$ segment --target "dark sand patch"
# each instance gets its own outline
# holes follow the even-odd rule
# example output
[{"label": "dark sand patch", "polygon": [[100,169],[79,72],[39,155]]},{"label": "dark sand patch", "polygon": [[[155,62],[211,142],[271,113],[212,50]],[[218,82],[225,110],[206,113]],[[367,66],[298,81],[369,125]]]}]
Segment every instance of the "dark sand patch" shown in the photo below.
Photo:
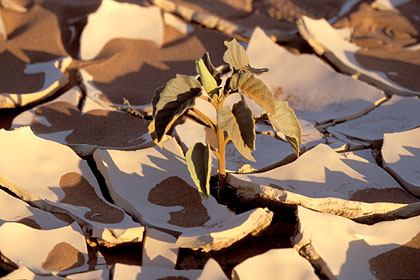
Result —
[{"label": "dark sand patch", "polygon": [[85,207],[91,209],[91,211],[86,212],[84,216],[87,219],[96,222],[110,224],[122,222],[124,218],[124,213],[120,210],[105,203],[102,199],[98,197],[94,189],[84,177],[77,173],[73,172],[62,175],[60,182],[60,186],[65,193],[65,197],[60,202],[70,204],[72,205]]},{"label": "dark sand patch", "polygon": [[370,267],[370,271],[375,275],[377,279],[418,279],[420,275],[420,267],[419,263],[420,257],[420,232],[407,243],[402,246],[381,254],[369,260]]},{"label": "dark sand patch", "polygon": [[353,30],[351,38],[352,42],[361,47],[371,48],[386,47],[403,48],[417,43],[420,38],[419,29],[420,31],[420,22],[417,23],[411,20],[411,17],[407,17],[403,14],[390,11],[384,11],[376,10],[366,3],[360,5],[358,10],[334,24],[334,28],[351,27]]},{"label": "dark sand patch", "polygon": [[26,63],[32,63],[49,61],[59,57],[68,55],[62,43],[60,26],[56,15],[40,6],[39,4],[35,4],[29,9],[28,13],[19,13],[2,9],[2,17],[5,23],[8,36],[8,41],[0,40],[0,48],[5,47],[15,54],[20,59]]},{"label": "dark sand patch", "polygon": [[74,221],[74,219],[67,214],[61,213],[52,213],[56,218],[67,223],[69,225],[73,223]]},{"label": "dark sand patch", "polygon": [[362,49],[356,52],[355,57],[358,63],[365,69],[383,72],[387,77],[390,80],[408,89],[419,92],[420,90],[420,84],[418,79],[420,76],[420,50],[416,51],[409,51],[404,49],[394,48],[380,48],[376,49]]},{"label": "dark sand patch", "polygon": [[133,116],[127,113],[103,110],[92,110],[82,115],[78,109],[70,103],[62,102],[56,102],[36,108],[35,115],[44,116],[51,125],[50,127],[33,120],[31,124],[31,129],[37,134],[45,134],[58,132],[68,130],[74,130],[66,137],[66,141],[70,144],[88,144],[101,146],[120,147],[134,146],[142,143],[146,140],[141,139],[137,139],[146,133],[149,122]]},{"label": "dark sand patch", "polygon": [[293,0],[258,0],[253,3],[254,8],[262,13],[269,15],[272,18],[279,20],[284,20],[290,22],[294,22],[300,18],[304,15],[313,18],[332,18],[340,11],[341,7],[345,1],[341,0],[320,0],[316,1],[310,0],[301,0],[297,1]]},{"label": "dark sand patch", "polygon": [[122,104],[124,98],[128,99],[132,105],[140,105],[149,104],[153,97],[155,89],[166,84],[167,81],[175,77],[177,73],[196,75],[195,60],[201,57],[206,51],[210,52],[213,63],[217,66],[224,63],[222,59],[225,48],[223,42],[230,38],[217,32],[196,27],[194,31],[187,35],[183,35],[175,29],[170,27],[165,27],[165,33],[164,40],[166,44],[160,49],[156,43],[146,40],[120,39],[114,39],[107,43],[98,55],[93,61],[85,62],[77,61],[72,64],[71,68],[82,68],[92,75],[95,86],[104,93],[100,97],[107,102]]},{"label": "dark sand patch", "polygon": [[167,276],[169,277],[159,278],[156,280],[189,280],[188,278],[181,276]]},{"label": "dark sand patch", "polygon": [[17,222],[28,226],[35,229],[41,229],[41,226],[34,220],[30,218],[26,217],[27,218],[24,218],[18,221]]},{"label": "dark sand patch", "polygon": [[407,192],[400,188],[377,189],[373,188],[369,188],[360,190],[353,192],[350,196],[350,200],[355,201],[359,201],[368,203],[383,202],[397,203],[406,204],[420,202],[419,200],[409,195]]},{"label": "dark sand patch", "polygon": [[148,195],[148,201],[157,205],[169,207],[172,206],[181,206],[185,209],[175,212],[170,212],[171,219],[167,223],[186,228],[203,226],[210,218],[205,207],[203,206],[201,198],[196,188],[189,185],[183,180],[180,178],[175,176],[171,176],[161,182],[151,189]]},{"label": "dark sand patch", "polygon": [[[3,52],[0,53],[0,65],[7,67],[0,67],[0,93],[19,93],[17,94],[26,93],[30,93],[35,92],[43,88],[44,82],[45,73],[31,74],[24,74],[24,70],[27,64],[23,61],[17,57],[7,49],[3,49]],[[0,42],[0,50],[1,48],[1,40]]]},{"label": "dark sand patch", "polygon": [[83,265],[85,261],[84,257],[80,251],[79,251],[71,245],[65,242],[61,242],[56,245],[49,253],[42,265],[44,269],[55,271],[62,271],[79,267]]}]

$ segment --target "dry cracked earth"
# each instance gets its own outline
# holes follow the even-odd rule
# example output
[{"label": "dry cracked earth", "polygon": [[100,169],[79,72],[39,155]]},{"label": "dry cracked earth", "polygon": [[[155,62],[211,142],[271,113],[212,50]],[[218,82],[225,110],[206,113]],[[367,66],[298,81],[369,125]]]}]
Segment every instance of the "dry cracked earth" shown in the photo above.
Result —
[{"label": "dry cracked earth", "polygon": [[[420,2],[416,0],[300,0],[72,0],[0,0],[0,257],[0,279],[371,279],[420,279]],[[229,143],[226,150],[229,188],[221,192],[214,188],[208,200],[201,199],[188,172],[184,154],[195,142],[212,143],[214,135],[187,113],[170,132],[163,148],[156,147],[148,134],[154,90],[177,74],[196,75],[195,61],[208,51],[214,65],[223,67],[224,41],[236,38],[245,48],[252,67],[267,67],[271,71],[259,77],[269,86],[276,100],[286,100],[295,111],[302,129],[301,155],[297,159],[282,135],[276,135],[264,120],[257,122],[255,162],[246,161]],[[215,112],[198,101],[195,106],[210,116]],[[247,99],[255,117],[262,112]],[[252,168],[237,172],[244,164],[251,164]],[[213,159],[212,175],[217,168]],[[231,95],[231,103],[239,96]]]}]

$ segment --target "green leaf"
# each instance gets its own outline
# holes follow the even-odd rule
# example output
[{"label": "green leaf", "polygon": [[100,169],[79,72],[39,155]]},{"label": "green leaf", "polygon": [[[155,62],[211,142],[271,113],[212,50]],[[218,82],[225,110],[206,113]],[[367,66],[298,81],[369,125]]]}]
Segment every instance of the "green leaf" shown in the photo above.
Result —
[{"label": "green leaf", "polygon": [[196,60],[197,72],[199,73],[201,82],[208,95],[213,98],[214,93],[215,94],[219,95],[218,94],[219,89],[215,79],[214,78],[211,74],[208,69],[205,65],[203,59],[199,58],[201,59]]},{"label": "green leaf", "polygon": [[225,62],[229,64],[232,71],[239,70],[243,69],[248,67],[249,63],[249,60],[247,55],[244,49],[236,40],[237,39],[233,39],[233,40],[229,42],[225,41],[224,43],[227,48],[227,49],[224,54],[223,59]]},{"label": "green leaf", "polygon": [[201,85],[194,77],[182,75],[177,75],[176,78],[169,80],[161,93],[155,108],[153,123],[155,136],[156,136],[157,142],[161,142],[163,137],[171,127],[178,117],[179,117],[188,109],[192,108],[195,104],[195,98],[201,95]]},{"label": "green leaf", "polygon": [[254,161],[255,160],[251,153],[255,148],[255,125],[251,110],[247,106],[245,102],[242,100],[237,103],[233,105],[232,110],[227,106],[223,107],[218,113],[218,126],[222,129],[228,133],[228,136],[232,141],[235,146],[242,155],[249,160]]},{"label": "green leaf", "polygon": [[234,39],[229,42],[225,41],[224,43],[227,48],[223,56],[223,60],[230,65],[230,69],[234,72],[243,71],[243,72],[252,73],[258,75],[265,73],[270,70],[266,68],[254,68],[250,66],[249,59],[244,48]]},{"label": "green leaf", "polygon": [[209,71],[216,81],[219,87],[222,81],[221,76],[221,71],[217,70],[215,66],[212,63],[208,52],[207,52],[203,55],[202,59],[205,65]]},{"label": "green leaf", "polygon": [[211,153],[209,145],[204,145],[201,143],[197,143],[189,149],[186,154],[186,160],[189,172],[194,182],[198,188],[200,195],[205,199],[207,199],[210,193],[210,186],[211,164],[212,160]]},{"label": "green leaf", "polygon": [[255,101],[258,105],[273,115],[275,112],[275,107],[273,95],[271,91],[261,80],[257,78],[251,73],[237,73],[232,75],[230,82],[230,87],[233,91],[238,89],[240,93],[245,93],[249,97]]},{"label": "green leaf", "polygon": [[301,128],[294,112],[288,105],[288,101],[275,101],[275,115],[268,112],[265,112],[268,116],[273,128],[276,132],[284,134],[286,138],[293,150],[297,157],[299,157],[299,147],[302,143]]}]

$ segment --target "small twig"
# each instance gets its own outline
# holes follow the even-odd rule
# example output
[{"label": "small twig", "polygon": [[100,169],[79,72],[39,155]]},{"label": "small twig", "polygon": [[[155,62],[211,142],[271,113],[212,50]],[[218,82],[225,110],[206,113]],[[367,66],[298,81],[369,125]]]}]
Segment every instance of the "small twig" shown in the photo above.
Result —
[{"label": "small twig", "polygon": [[206,101],[210,103],[215,107],[217,106],[214,100],[208,96],[205,95],[201,95],[199,98]]},{"label": "small twig", "polygon": [[142,119],[146,119],[145,118],[144,114],[137,110],[138,109],[133,108],[131,104],[128,99],[124,98],[123,97],[124,105],[128,106],[126,108],[118,106],[115,106],[116,109],[122,111],[126,112],[134,116],[138,117]]},{"label": "small twig", "polygon": [[220,157],[220,155],[217,150],[210,146],[211,151],[213,152],[217,159],[218,161]]},{"label": "small twig", "polygon": [[226,137],[224,141],[225,145],[226,146],[230,140],[229,137]]}]

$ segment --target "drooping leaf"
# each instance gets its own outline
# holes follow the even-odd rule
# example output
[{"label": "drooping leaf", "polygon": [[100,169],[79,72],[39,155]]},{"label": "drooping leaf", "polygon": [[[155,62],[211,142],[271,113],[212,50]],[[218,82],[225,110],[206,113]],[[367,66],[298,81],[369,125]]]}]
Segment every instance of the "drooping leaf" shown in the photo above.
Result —
[{"label": "drooping leaf", "polygon": [[208,52],[205,52],[202,58],[205,65],[209,71],[216,81],[216,82],[219,87],[222,81],[221,76],[221,71],[217,70],[215,66],[212,63]]},{"label": "drooping leaf", "polygon": [[288,101],[275,101],[275,115],[265,111],[273,127],[276,132],[284,134],[287,140],[291,146],[296,155],[299,156],[299,147],[302,143],[301,128],[294,112],[288,105]]},{"label": "drooping leaf", "polygon": [[155,116],[156,110],[156,106],[160,98],[160,95],[165,88],[165,86],[162,86],[155,89],[154,95],[152,99],[152,110],[153,108],[152,114],[153,119]]},{"label": "drooping leaf", "polygon": [[157,139],[157,137],[155,129],[155,124],[153,120],[149,125],[148,127],[148,131],[154,143],[160,147],[161,148],[163,147],[163,143],[170,137],[168,135],[164,134],[160,140]]},{"label": "drooping leaf", "polygon": [[293,137],[286,136],[286,139],[291,147],[296,156],[299,157],[300,150],[299,148],[300,144],[298,144],[298,139]]},{"label": "drooping leaf", "polygon": [[273,95],[271,91],[261,80],[257,78],[251,73],[237,73],[232,75],[230,82],[230,89],[234,90],[238,89],[240,93],[245,93],[249,97],[254,100],[257,104],[265,110],[273,114],[275,113],[275,107]]},{"label": "drooping leaf", "polygon": [[151,121],[148,127],[148,131],[152,139],[155,143],[161,147],[161,145],[159,145],[159,140],[158,142],[155,129],[155,125],[153,120],[152,123]]},{"label": "drooping leaf", "polygon": [[199,58],[201,59],[196,60],[196,66],[198,71],[197,72],[199,73],[201,82],[208,95],[213,98],[213,94],[218,94],[219,89],[216,81],[204,63],[203,59]]},{"label": "drooping leaf", "polygon": [[242,155],[249,160],[254,161],[255,160],[251,153],[255,148],[255,125],[251,110],[247,106],[245,102],[242,100],[237,103],[233,105],[232,110],[227,106],[223,107],[218,113],[218,126],[222,129],[228,133],[228,136],[232,141],[235,146]]},{"label": "drooping leaf", "polygon": [[249,64],[249,60],[247,55],[244,49],[236,40],[237,39],[233,39],[233,40],[229,42],[225,41],[224,43],[227,48],[227,49],[224,54],[223,59],[225,62],[229,64],[232,71],[239,70],[246,68]]},{"label": "drooping leaf", "polygon": [[157,102],[153,121],[155,135],[158,142],[160,142],[177,118],[181,116],[186,110],[192,108],[195,104],[195,98],[201,94],[201,85],[194,77],[182,75],[177,75],[176,78],[170,80],[160,94],[160,98]]},{"label": "drooping leaf", "polygon": [[204,145],[201,143],[196,143],[187,151],[186,156],[186,160],[189,172],[194,182],[198,188],[200,195],[205,199],[207,199],[210,193],[210,186],[211,164],[212,160],[211,153],[209,145]]}]

